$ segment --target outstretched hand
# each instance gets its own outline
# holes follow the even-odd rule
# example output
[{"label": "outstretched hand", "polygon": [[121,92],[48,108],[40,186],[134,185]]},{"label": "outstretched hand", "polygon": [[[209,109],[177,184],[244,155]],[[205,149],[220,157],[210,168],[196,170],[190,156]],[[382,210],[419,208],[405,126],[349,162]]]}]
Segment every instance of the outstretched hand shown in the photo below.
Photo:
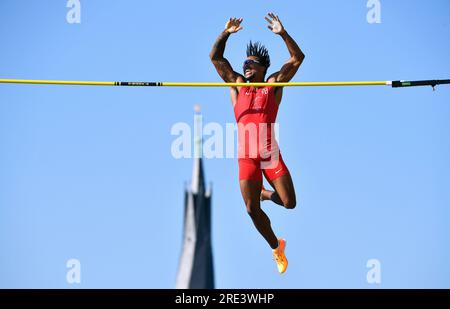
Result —
[{"label": "outstretched hand", "polygon": [[268,13],[266,17],[265,18],[268,23],[269,23],[268,27],[273,33],[282,35],[285,31],[285,30],[278,16],[272,13]]},{"label": "outstretched hand", "polygon": [[238,32],[240,30],[244,28],[239,25],[242,23],[243,19],[242,18],[236,19],[238,18],[230,18],[227,22],[225,26],[225,31],[231,34],[234,33]]}]

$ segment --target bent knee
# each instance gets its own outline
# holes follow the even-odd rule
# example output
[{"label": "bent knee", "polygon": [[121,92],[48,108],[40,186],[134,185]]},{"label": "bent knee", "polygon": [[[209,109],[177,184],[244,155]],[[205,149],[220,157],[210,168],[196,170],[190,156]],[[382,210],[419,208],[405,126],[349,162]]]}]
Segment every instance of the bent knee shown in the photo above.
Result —
[{"label": "bent knee", "polygon": [[295,198],[293,199],[288,199],[285,201],[283,201],[284,207],[287,209],[292,209],[296,208],[296,200]]}]

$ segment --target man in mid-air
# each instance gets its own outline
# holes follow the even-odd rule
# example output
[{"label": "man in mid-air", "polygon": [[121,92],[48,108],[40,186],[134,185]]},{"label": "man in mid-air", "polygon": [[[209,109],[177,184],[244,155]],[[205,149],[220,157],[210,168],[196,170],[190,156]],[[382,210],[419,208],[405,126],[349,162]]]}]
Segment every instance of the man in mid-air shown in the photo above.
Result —
[{"label": "man in mid-air", "polygon": [[[238,157],[240,188],[248,213],[258,231],[265,239],[273,250],[273,256],[277,264],[278,272],[284,273],[288,265],[284,252],[286,244],[284,239],[278,239],[272,230],[270,220],[260,206],[261,201],[270,200],[288,209],[293,209],[296,205],[296,198],[292,178],[282,158],[274,133],[274,126],[283,91],[282,87],[263,86],[259,87],[249,86],[242,87],[231,87],[231,99],[238,127]],[[267,49],[259,43],[249,43],[247,47],[247,57],[243,65],[243,75],[234,71],[229,62],[224,56],[225,45],[230,35],[236,33],[242,29],[241,24],[244,19],[230,18],[226,24],[225,28],[216,41],[210,54],[211,60],[221,78],[226,82],[234,83],[279,82],[289,82],[297,72],[305,57],[302,51],[284,28],[278,16],[269,12],[265,19],[269,23],[268,28],[283,39],[291,56],[278,72],[271,74],[266,81],[265,77],[270,64],[270,59]],[[263,186],[262,173],[275,191],[266,190]]]}]

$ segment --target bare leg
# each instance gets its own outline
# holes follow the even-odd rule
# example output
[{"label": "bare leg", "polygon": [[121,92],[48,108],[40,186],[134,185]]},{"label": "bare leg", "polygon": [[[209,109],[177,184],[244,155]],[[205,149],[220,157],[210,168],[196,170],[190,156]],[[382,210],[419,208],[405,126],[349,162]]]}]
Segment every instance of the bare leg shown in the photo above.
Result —
[{"label": "bare leg", "polygon": [[277,204],[282,206],[288,209],[292,209],[296,207],[296,198],[295,191],[292,179],[290,174],[286,174],[270,182],[271,186],[276,190],[274,191],[267,190],[264,188],[262,189],[261,194],[261,200],[270,200]]},{"label": "bare leg", "polygon": [[260,199],[261,187],[262,183],[260,181],[248,180],[241,180],[240,183],[241,192],[246,205],[247,211],[253,222],[256,228],[259,232],[266,240],[272,249],[276,249],[278,246],[278,240],[273,231],[271,227],[270,220],[264,211],[260,208]]},{"label": "bare leg", "polygon": [[262,187],[261,194],[261,199],[262,201],[269,200],[283,207],[284,207],[284,205],[279,196],[275,191],[267,190],[266,188]]}]

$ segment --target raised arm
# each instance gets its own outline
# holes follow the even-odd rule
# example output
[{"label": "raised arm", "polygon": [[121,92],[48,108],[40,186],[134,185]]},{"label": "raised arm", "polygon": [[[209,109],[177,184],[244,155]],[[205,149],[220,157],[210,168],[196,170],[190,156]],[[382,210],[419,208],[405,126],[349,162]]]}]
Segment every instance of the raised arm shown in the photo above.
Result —
[{"label": "raised arm", "polygon": [[220,34],[215,43],[210,54],[210,58],[216,69],[218,73],[225,82],[236,82],[238,78],[243,76],[233,70],[231,65],[228,60],[224,56],[224,52],[227,41],[230,35],[237,32],[243,28],[239,25],[242,23],[243,19],[230,18],[228,22],[226,23],[225,30]]},{"label": "raised arm", "polygon": [[303,53],[300,48],[294,40],[287,32],[284,28],[278,16],[272,13],[268,13],[268,16],[264,18],[269,22],[268,28],[274,33],[280,35],[284,41],[287,47],[290,54],[290,57],[285,63],[279,71],[273,74],[268,78],[268,82],[289,82],[294,76],[301,65],[305,57]]}]

